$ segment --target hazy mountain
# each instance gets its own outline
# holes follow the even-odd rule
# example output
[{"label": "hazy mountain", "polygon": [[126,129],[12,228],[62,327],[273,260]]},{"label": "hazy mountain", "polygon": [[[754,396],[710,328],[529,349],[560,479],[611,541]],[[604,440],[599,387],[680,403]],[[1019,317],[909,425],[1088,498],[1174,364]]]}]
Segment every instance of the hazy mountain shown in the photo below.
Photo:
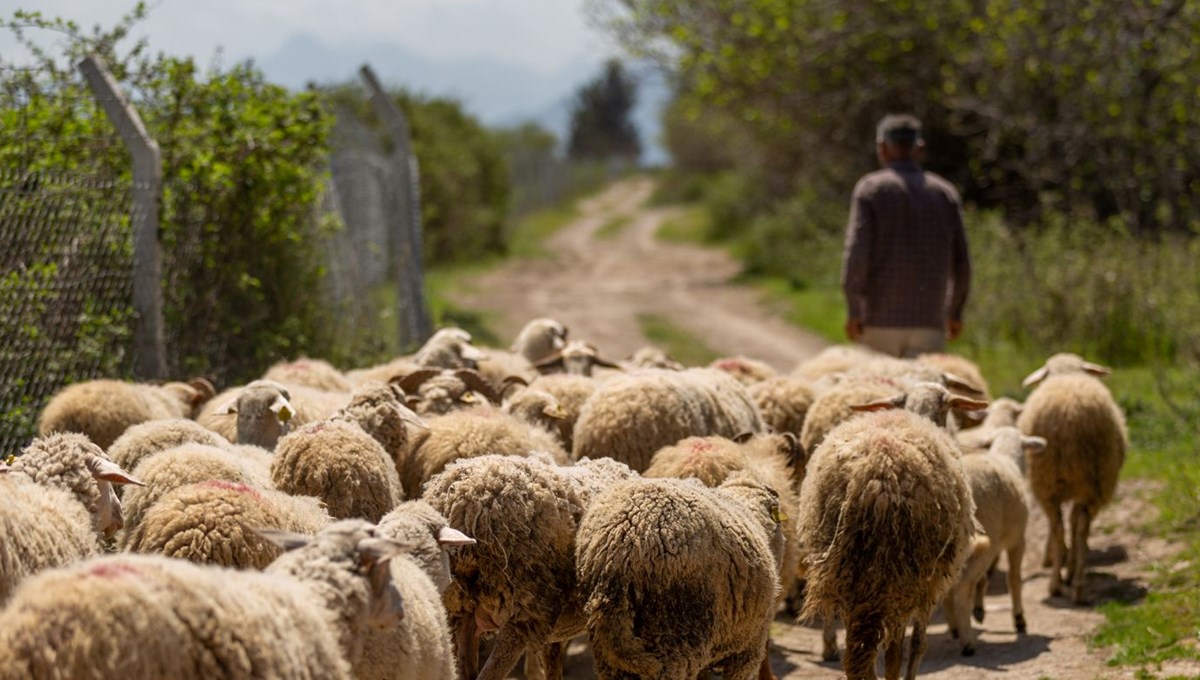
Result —
[{"label": "hazy mountain", "polygon": [[[482,58],[439,61],[418,56],[395,44],[382,43],[331,46],[310,35],[297,35],[286,41],[278,51],[262,60],[258,64],[271,81],[299,89],[310,82],[324,83],[357,79],[359,66],[369,62],[385,85],[394,84],[429,95],[455,97],[487,125],[504,126],[532,120],[555,132],[562,140],[568,131],[571,100],[577,87],[600,71],[603,55],[590,59],[578,59],[558,71],[547,74]],[[639,91],[639,106],[634,115],[645,146],[644,163],[660,163],[665,158],[657,145],[659,112],[667,95],[660,78],[647,77]]]}]

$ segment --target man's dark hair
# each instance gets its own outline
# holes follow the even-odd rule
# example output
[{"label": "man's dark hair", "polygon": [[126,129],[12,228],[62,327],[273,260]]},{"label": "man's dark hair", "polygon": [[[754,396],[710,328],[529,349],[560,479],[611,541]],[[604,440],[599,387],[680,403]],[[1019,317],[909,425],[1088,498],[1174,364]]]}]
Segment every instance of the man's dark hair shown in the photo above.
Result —
[{"label": "man's dark hair", "polygon": [[881,143],[885,141],[889,142],[904,150],[912,150],[921,136],[921,121],[911,114],[892,114],[884,117],[877,125],[876,142]]}]

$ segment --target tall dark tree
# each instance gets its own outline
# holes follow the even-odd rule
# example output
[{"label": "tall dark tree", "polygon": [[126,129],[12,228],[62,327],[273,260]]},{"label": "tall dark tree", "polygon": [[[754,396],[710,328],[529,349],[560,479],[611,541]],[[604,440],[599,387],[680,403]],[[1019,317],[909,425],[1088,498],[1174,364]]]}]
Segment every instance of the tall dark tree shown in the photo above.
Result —
[{"label": "tall dark tree", "polygon": [[577,92],[573,106],[568,154],[575,159],[619,159],[634,161],[641,153],[641,143],[637,129],[631,118],[636,101],[636,83],[618,59],[607,61],[603,72],[594,80],[582,86]]}]

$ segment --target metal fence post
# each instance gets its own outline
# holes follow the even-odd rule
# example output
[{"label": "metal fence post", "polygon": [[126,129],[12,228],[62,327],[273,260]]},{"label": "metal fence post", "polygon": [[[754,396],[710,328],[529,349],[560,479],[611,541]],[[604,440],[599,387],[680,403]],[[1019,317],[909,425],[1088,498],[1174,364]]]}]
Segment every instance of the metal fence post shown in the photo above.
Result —
[{"label": "metal fence post", "polygon": [[387,131],[394,144],[392,159],[399,183],[396,193],[398,199],[395,214],[399,227],[392,235],[398,268],[397,275],[404,284],[399,300],[400,334],[401,344],[410,347],[426,339],[432,332],[432,324],[424,292],[422,257],[422,246],[417,159],[411,150],[411,141],[408,123],[402,111],[387,95],[370,66],[364,64],[359,71],[366,86],[374,109]]},{"label": "metal fence post", "polygon": [[162,311],[161,256],[158,239],[162,173],[159,147],[154,140],[150,138],[137,112],[126,99],[101,59],[90,54],[78,64],[95,98],[118,131],[132,157],[133,205],[131,225],[133,233],[133,306],[137,316],[134,329],[135,377],[145,380],[160,379],[166,375],[165,349]]}]

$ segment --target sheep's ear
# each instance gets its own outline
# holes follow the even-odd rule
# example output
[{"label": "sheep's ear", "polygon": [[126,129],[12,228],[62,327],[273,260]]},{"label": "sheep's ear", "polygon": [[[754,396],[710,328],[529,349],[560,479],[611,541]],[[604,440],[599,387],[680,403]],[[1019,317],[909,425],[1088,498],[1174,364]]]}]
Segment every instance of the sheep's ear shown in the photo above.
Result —
[{"label": "sheep's ear", "polygon": [[461,356],[464,360],[476,362],[486,360],[489,358],[489,354],[471,345],[465,343],[461,345],[460,352]]},{"label": "sheep's ear", "polygon": [[967,410],[962,414],[966,419],[977,423],[985,420],[988,414],[988,408],[976,410]]},{"label": "sheep's ear", "polygon": [[402,421],[409,423],[419,428],[429,430],[429,424],[407,406],[398,404],[397,407]]},{"label": "sheep's ear", "polygon": [[[392,559],[411,550],[413,546],[384,538],[373,537],[360,540],[356,547],[358,553],[359,563],[366,573],[374,593],[378,596],[382,595],[391,581],[391,573],[389,563]],[[401,610],[396,613],[403,614],[399,601],[395,604]]]},{"label": "sheep's ear", "polygon": [[437,537],[437,541],[440,547],[458,547],[476,544],[476,540],[459,531],[448,526],[440,528]]},{"label": "sheep's ear", "polygon": [[795,468],[804,468],[807,464],[808,455],[797,436],[791,432],[783,432],[782,436],[788,444],[788,456],[789,466]]},{"label": "sheep's ear", "polygon": [[1045,438],[1038,436],[1022,436],[1021,441],[1022,448],[1026,451],[1032,454],[1039,453],[1045,449],[1048,443],[1048,442]]},{"label": "sheep's ear", "polygon": [[857,412],[870,412],[902,408],[905,402],[906,394],[900,394],[890,398],[864,404],[854,405],[849,406],[851,410]]},{"label": "sheep's ear", "polygon": [[989,404],[987,401],[971,399],[965,397],[951,396],[948,401],[949,408],[969,412],[974,411],[979,412],[987,409]]},{"label": "sheep's ear", "polygon": [[1027,388],[1035,385],[1045,380],[1048,375],[1048,369],[1044,366],[1031,373],[1022,381],[1022,386]]},{"label": "sheep's ear", "polygon": [[598,355],[595,355],[592,360],[593,364],[603,367],[623,371],[624,367],[617,363],[603,358]]},{"label": "sheep's ear", "polygon": [[568,418],[568,412],[558,403],[546,405],[542,410],[543,415],[547,416],[547,417],[560,420]]},{"label": "sheep's ear", "polygon": [[217,408],[214,412],[215,415],[231,415],[237,413],[237,397],[234,397]]},{"label": "sheep's ear", "polygon": [[308,535],[272,528],[254,528],[253,531],[263,538],[267,540],[285,551],[290,551],[304,546],[311,542],[312,538]]},{"label": "sheep's ear", "polygon": [[114,462],[95,455],[89,455],[86,460],[86,464],[92,477],[97,480],[101,480],[116,484],[128,485],[145,486],[145,484],[125,471]]},{"label": "sheep's ear", "polygon": [[1106,376],[1112,374],[1112,369],[1095,363],[1085,361],[1082,365],[1083,370],[1089,374],[1096,376]]},{"label": "sheep's ear", "polygon": [[195,390],[195,395],[192,401],[192,406],[197,407],[216,395],[216,390],[212,383],[204,377],[196,377],[188,381],[188,385]]},{"label": "sheep's ear", "polygon": [[533,363],[535,368],[542,372],[542,369],[557,368],[562,366],[563,360],[563,354],[560,347],[554,352],[544,357]]},{"label": "sheep's ear", "polygon": [[969,381],[965,379],[950,373],[943,373],[941,377],[944,386],[948,388],[976,397],[983,397],[984,393],[980,388]]},{"label": "sheep's ear", "polygon": [[280,422],[287,422],[293,417],[294,413],[293,407],[290,403],[283,395],[278,395],[269,408],[276,415]]},{"label": "sheep's ear", "polygon": [[755,436],[755,432],[747,431],[738,434],[731,439],[738,444],[743,444],[751,440]]}]

